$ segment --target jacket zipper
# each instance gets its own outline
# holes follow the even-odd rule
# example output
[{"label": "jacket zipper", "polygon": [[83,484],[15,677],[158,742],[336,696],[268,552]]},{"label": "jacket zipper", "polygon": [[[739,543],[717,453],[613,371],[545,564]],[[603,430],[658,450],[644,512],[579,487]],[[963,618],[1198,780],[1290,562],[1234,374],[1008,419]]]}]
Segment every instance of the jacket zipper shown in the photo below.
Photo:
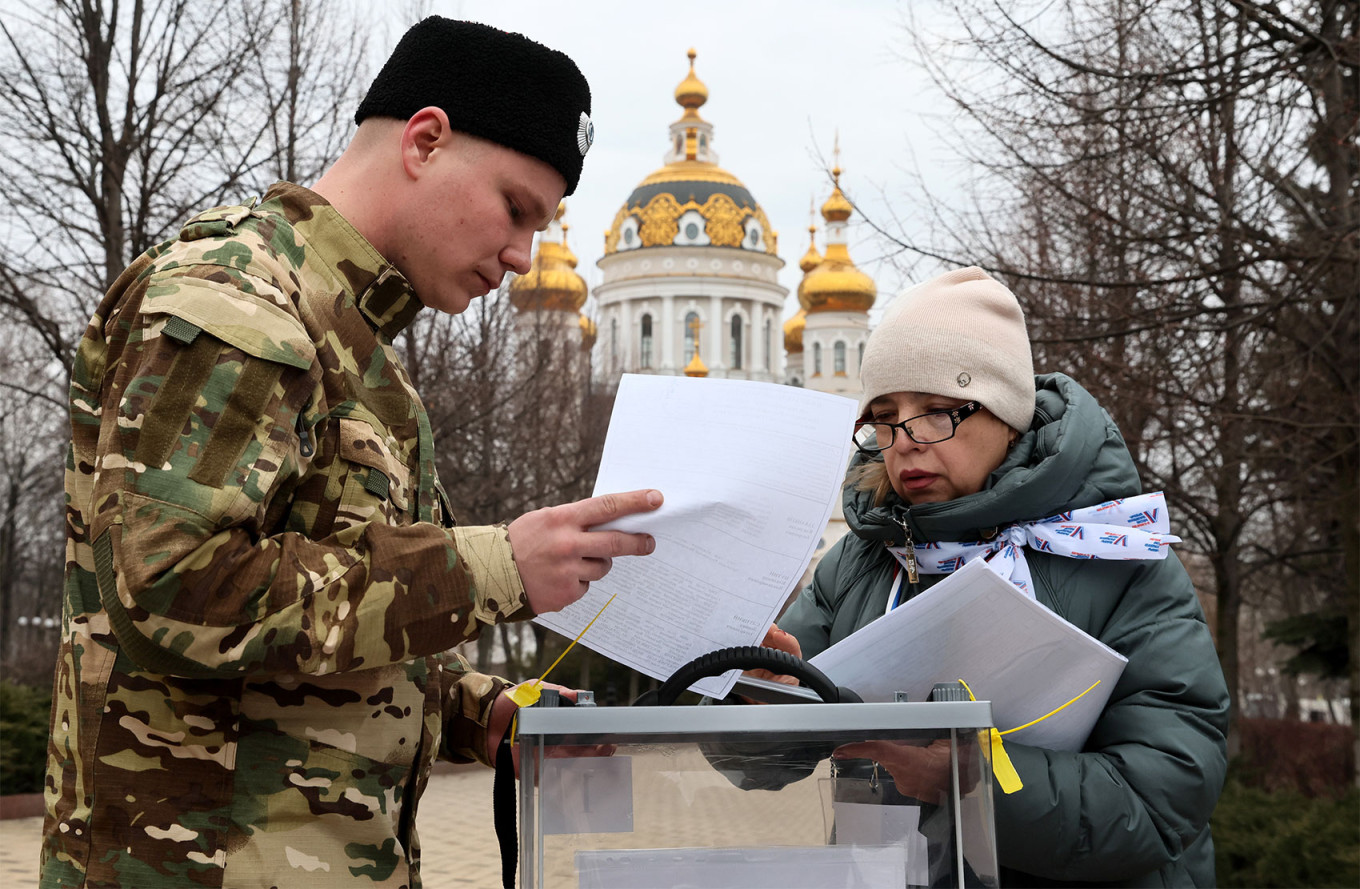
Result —
[{"label": "jacket zipper", "polygon": [[298,413],[296,423],[296,430],[299,440],[299,452],[303,458],[311,458],[315,452],[315,446],[312,436],[312,431],[305,423],[305,413],[310,401]]}]

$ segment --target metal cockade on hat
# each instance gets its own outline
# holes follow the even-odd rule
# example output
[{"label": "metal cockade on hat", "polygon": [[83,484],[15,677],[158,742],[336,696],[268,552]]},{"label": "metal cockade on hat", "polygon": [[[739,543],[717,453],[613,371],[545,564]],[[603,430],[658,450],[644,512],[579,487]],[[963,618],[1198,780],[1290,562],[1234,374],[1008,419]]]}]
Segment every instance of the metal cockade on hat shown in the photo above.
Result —
[{"label": "metal cockade on hat", "polygon": [[580,153],[584,157],[593,144],[595,134],[594,125],[588,114],[583,111],[580,115],[577,137],[577,142]]}]

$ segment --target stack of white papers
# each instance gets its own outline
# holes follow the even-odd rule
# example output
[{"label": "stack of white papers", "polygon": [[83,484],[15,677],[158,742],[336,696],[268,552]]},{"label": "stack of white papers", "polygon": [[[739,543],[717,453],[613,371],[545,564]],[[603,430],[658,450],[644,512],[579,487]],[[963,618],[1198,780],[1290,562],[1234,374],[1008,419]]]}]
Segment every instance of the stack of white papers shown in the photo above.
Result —
[{"label": "stack of white papers", "polygon": [[976,559],[924,592],[809,660],[839,685],[855,690],[867,702],[893,700],[895,691],[906,691],[910,701],[925,701],[936,683],[965,680],[978,700],[991,700],[996,727],[1004,731],[1026,724],[1074,699],[1099,679],[1099,685],[1051,717],[1005,737],[1018,743],[1072,752],[1081,750],[1128,660],[1028,596]]},{"label": "stack of white papers", "polygon": [[[656,512],[628,517],[608,527],[653,534],[658,545],[650,556],[616,558],[608,576],[592,584],[586,596],[562,611],[537,617],[536,622],[572,639],[600,613],[580,644],[661,681],[690,661],[720,648],[758,644],[806,569],[832,512],[848,462],[857,403],[847,398],[773,383],[624,374],[618,389],[595,488],[597,494],[652,488],[662,491],[665,502]],[[736,670],[693,686],[707,695],[724,697],[737,675]]]}]

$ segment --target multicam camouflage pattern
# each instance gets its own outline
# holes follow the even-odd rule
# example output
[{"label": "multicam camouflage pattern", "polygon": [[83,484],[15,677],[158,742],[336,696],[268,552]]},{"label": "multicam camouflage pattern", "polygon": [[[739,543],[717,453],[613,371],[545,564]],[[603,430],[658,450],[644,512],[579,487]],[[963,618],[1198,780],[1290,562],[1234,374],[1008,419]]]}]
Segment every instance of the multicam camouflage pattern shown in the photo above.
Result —
[{"label": "multicam camouflage pattern", "polygon": [[79,348],[71,388],[72,440],[67,469],[67,576],[47,778],[42,887],[419,886],[415,807],[435,757],[488,762],[484,727],[503,680],[470,672],[461,660],[440,654],[492,622],[530,616],[503,528],[455,528],[435,476],[430,422],[390,341],[421,308],[405,280],[319,195],[281,183],[257,205],[211,210],[135,262],[110,289]]}]

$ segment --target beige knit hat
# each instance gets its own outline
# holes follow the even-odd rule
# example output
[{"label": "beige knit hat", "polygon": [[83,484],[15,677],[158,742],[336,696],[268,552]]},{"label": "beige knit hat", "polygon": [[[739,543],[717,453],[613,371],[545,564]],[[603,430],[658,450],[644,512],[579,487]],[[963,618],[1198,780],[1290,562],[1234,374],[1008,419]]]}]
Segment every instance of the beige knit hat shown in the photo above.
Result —
[{"label": "beige knit hat", "polygon": [[875,397],[896,392],[919,392],[978,401],[1009,426],[1023,433],[1029,429],[1035,408],[1034,366],[1022,309],[1010,290],[977,267],[953,270],[907,290],[894,301],[868,339],[860,373],[863,390],[860,406],[861,416]]}]

